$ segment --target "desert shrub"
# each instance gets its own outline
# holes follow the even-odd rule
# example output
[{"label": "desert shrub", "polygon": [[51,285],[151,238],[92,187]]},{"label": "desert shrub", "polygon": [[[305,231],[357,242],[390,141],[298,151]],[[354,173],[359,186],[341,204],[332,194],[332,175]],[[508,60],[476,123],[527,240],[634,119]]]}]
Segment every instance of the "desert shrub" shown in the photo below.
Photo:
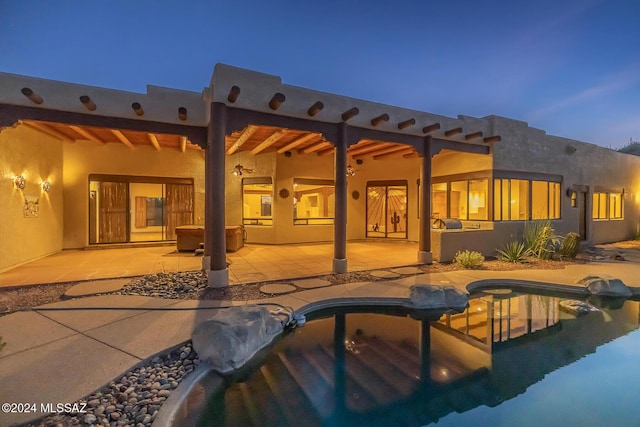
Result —
[{"label": "desert shrub", "polygon": [[551,225],[550,220],[536,220],[532,221],[526,221],[524,228],[523,239],[524,247],[530,251],[530,255],[542,259],[549,259],[558,248],[560,244],[560,237],[555,234],[555,231]]},{"label": "desert shrub", "polygon": [[454,258],[455,262],[464,268],[469,269],[480,268],[485,259],[481,253],[474,251],[464,250],[466,251],[458,251]]},{"label": "desert shrub", "polygon": [[524,262],[528,257],[532,256],[531,250],[526,247],[524,242],[512,241],[507,244],[503,250],[498,250],[499,258],[501,260],[511,262]]},{"label": "desert shrub", "polygon": [[579,250],[580,246],[580,236],[576,233],[570,231],[564,238],[558,252],[561,257],[571,258],[575,258]]}]

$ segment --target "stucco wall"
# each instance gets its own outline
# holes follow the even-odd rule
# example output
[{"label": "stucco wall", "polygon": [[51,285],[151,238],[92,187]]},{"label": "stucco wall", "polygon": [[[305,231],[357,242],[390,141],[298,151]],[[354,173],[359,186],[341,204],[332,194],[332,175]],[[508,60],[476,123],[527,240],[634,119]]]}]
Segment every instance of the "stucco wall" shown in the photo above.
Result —
[{"label": "stucco wall", "polygon": [[157,151],[152,147],[137,147],[133,150],[122,144],[109,143],[99,146],[93,142],[85,141],[63,144],[64,164],[64,248],[80,248],[88,245],[88,212],[89,174],[129,175],[137,176],[194,178],[194,221],[198,224],[204,224],[204,160],[200,152],[188,149],[184,154],[177,150],[165,149]]},{"label": "stucco wall", "polygon": [[[62,142],[23,125],[5,129],[0,132],[0,204],[0,271],[6,270],[26,262],[57,252],[62,249],[63,233],[63,197],[62,174],[63,165]],[[39,216],[34,218],[24,218],[24,195],[39,198]],[[27,185],[23,191],[14,187],[13,178],[17,175],[24,175]],[[51,184],[51,190],[48,194],[41,190],[41,182],[47,179]]]},{"label": "stucco wall", "polygon": [[[595,145],[560,137],[547,135],[544,131],[528,127],[527,123],[494,116],[489,117],[495,133],[502,136],[502,141],[495,144],[494,155],[494,169],[562,175],[563,179],[561,190],[561,212],[562,220],[557,222],[557,231],[564,233],[571,231],[578,232],[579,224],[579,209],[572,207],[570,199],[566,194],[566,190],[580,186],[588,186],[587,208],[587,239],[594,243],[611,242],[631,238],[639,227],[640,179],[640,157],[621,153]],[[624,190],[624,220],[591,220],[592,195],[596,187]]]}]

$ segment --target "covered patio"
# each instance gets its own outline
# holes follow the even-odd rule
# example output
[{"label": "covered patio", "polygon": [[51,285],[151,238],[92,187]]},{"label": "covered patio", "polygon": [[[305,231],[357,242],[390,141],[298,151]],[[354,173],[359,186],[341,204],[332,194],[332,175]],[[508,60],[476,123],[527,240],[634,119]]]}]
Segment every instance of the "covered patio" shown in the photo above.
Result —
[{"label": "covered patio", "polygon": [[[0,288],[50,283],[57,283],[137,276],[154,273],[200,270],[202,258],[187,252],[177,252],[174,245],[166,246],[135,247],[87,250],[67,250],[28,263],[0,274]],[[297,278],[331,273],[330,260],[333,255],[333,245],[329,243],[312,244],[266,245],[249,244],[234,253],[228,253],[229,271],[231,285],[273,280]],[[348,242],[348,248],[351,261],[349,269],[353,271],[369,270],[413,264],[418,244],[404,241],[390,242],[368,242]]]}]

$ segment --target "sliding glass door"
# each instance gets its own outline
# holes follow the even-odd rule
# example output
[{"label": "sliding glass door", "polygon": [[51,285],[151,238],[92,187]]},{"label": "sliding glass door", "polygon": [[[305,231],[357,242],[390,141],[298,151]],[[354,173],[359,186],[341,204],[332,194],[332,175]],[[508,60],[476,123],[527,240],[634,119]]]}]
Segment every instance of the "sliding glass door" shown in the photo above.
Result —
[{"label": "sliding glass door", "polygon": [[366,237],[373,237],[407,239],[407,185],[406,181],[382,181],[380,182],[371,182],[367,183],[367,212]]}]

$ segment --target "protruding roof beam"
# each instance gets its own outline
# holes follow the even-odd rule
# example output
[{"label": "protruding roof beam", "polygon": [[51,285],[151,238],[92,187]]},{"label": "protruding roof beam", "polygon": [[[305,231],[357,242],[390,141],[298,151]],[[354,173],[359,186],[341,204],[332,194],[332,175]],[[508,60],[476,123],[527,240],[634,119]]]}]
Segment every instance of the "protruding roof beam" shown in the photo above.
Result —
[{"label": "protruding roof beam", "polygon": [[345,120],[345,122],[359,114],[359,109],[356,107],[354,107],[342,113],[341,117],[344,122]]},{"label": "protruding roof beam", "polygon": [[448,137],[449,137],[462,133],[463,131],[462,127],[460,127],[456,128],[450,129],[444,132],[444,135]]},{"label": "protruding roof beam", "polygon": [[148,133],[147,135],[149,140],[156,150],[160,152],[161,148],[158,141],[156,136],[154,135],[156,134]]},{"label": "protruding roof beam", "polygon": [[479,131],[479,132],[472,133],[465,135],[465,140],[469,141],[470,140],[478,138],[480,138],[483,136],[483,132]]},{"label": "protruding roof beam", "polygon": [[179,107],[178,110],[178,118],[183,121],[186,121],[187,119],[187,108],[183,107]]},{"label": "protruding roof beam", "polygon": [[424,132],[422,133],[430,133],[439,130],[441,126],[440,127],[440,123],[436,123],[423,127],[422,131]]},{"label": "protruding roof beam", "polygon": [[180,151],[183,153],[187,152],[186,151],[187,141],[187,137],[185,136],[180,136]]},{"label": "protruding roof beam", "polygon": [[415,158],[420,157],[419,153],[418,153],[414,151],[410,153],[402,155],[402,156],[404,159]]},{"label": "protruding roof beam", "polygon": [[284,146],[277,150],[277,154],[281,154],[302,144],[315,138],[320,137],[321,137],[321,135],[317,133],[310,133],[303,135],[293,141],[285,146]]},{"label": "protruding roof beam", "polygon": [[317,101],[308,109],[307,114],[312,117],[319,113],[324,107],[324,105],[321,101]]},{"label": "protruding roof beam", "polygon": [[101,145],[105,142],[103,141],[89,131],[78,126],[72,125],[68,126],[77,133],[79,134],[86,139],[94,142]]},{"label": "protruding roof beam", "polygon": [[327,148],[317,151],[317,155],[321,157],[328,155],[333,154],[335,150],[335,147],[332,146]]},{"label": "protruding roof beam", "polygon": [[272,145],[284,136],[286,135],[287,131],[286,129],[282,129],[276,131],[257,146],[251,150],[251,153],[255,155],[261,152]]},{"label": "protruding roof beam", "polygon": [[90,111],[95,111],[97,108],[96,104],[92,101],[90,97],[86,95],[83,95],[79,97],[79,98],[82,104]]},{"label": "protruding roof beam", "polygon": [[390,118],[388,114],[384,113],[372,119],[371,120],[371,125],[373,126],[377,126],[383,122],[387,122],[389,119]]},{"label": "protruding roof beam", "polygon": [[411,147],[406,147],[406,146],[402,149],[383,154],[379,154],[373,155],[373,160],[380,160],[392,157],[402,156],[410,154],[414,152],[414,149]]},{"label": "protruding roof beam", "polygon": [[134,149],[134,145],[121,131],[113,129],[110,129],[111,133],[121,142],[130,148],[130,149]]},{"label": "protruding roof beam", "polygon": [[234,85],[230,90],[227,100],[232,103],[235,103],[237,100],[240,93],[240,89],[238,86]]},{"label": "protruding roof beam", "polygon": [[398,123],[397,127],[401,130],[411,126],[415,125],[416,121],[415,118],[411,118],[409,119]]},{"label": "protruding roof beam", "polygon": [[321,141],[314,144],[299,150],[298,151],[299,154],[306,154],[318,151],[325,148],[332,146],[333,145],[329,142],[325,141]]},{"label": "protruding roof beam", "polygon": [[377,143],[373,142],[363,147],[360,147],[349,150],[347,152],[348,155],[355,156],[371,152],[380,149],[395,145],[392,143]]},{"label": "protruding roof beam", "polygon": [[273,110],[277,110],[285,101],[285,99],[286,99],[284,94],[278,92],[274,94],[269,103],[269,107]]},{"label": "protruding roof beam", "polygon": [[250,125],[244,129],[242,133],[236,141],[226,152],[227,155],[230,155],[237,151],[253,134],[258,128],[254,126]]},{"label": "protruding roof beam", "polygon": [[497,135],[493,135],[495,136],[486,137],[482,140],[486,143],[499,142],[501,141],[501,136]]},{"label": "protruding roof beam", "polygon": [[76,141],[61,132],[44,123],[39,122],[35,121],[20,121],[20,123],[49,135],[59,140],[72,143]]},{"label": "protruding roof beam", "polygon": [[136,102],[133,102],[131,106],[137,116],[142,116],[144,115],[144,111],[140,103]]},{"label": "protruding roof beam", "polygon": [[359,158],[371,156],[379,156],[384,154],[391,153],[398,151],[406,150],[407,146],[405,145],[391,144],[391,146],[384,148],[382,148],[365,153],[360,154],[352,156],[356,160]]},{"label": "protruding roof beam", "polygon": [[43,102],[43,98],[36,94],[32,89],[28,87],[24,87],[23,89],[22,87],[21,93],[28,98],[34,103],[38,105],[42,104]]}]

